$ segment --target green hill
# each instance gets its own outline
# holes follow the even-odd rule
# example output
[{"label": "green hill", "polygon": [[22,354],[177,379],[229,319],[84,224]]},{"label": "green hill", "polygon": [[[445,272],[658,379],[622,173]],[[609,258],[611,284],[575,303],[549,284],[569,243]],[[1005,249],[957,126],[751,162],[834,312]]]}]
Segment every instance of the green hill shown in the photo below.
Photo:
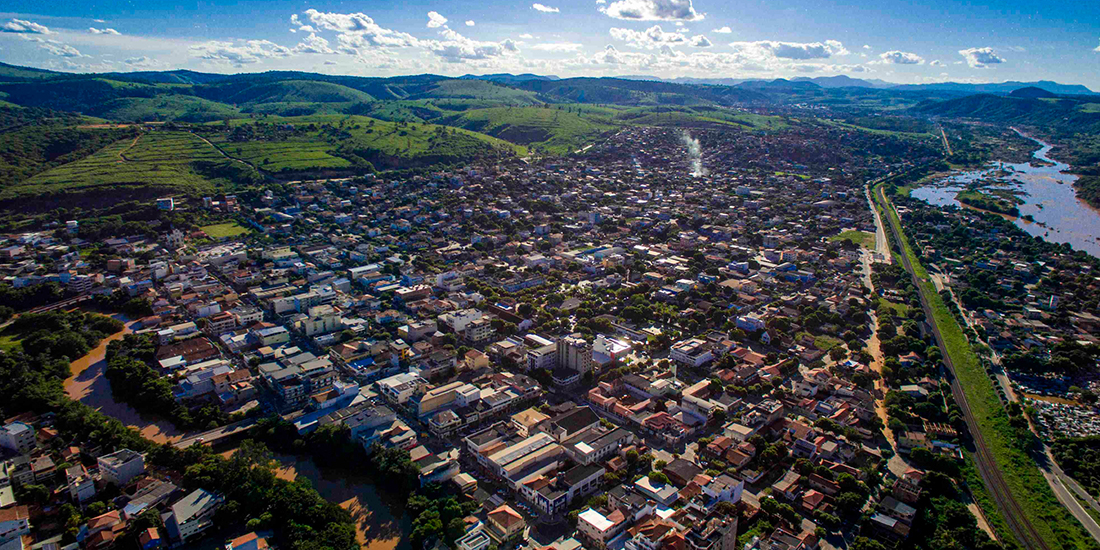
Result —
[{"label": "green hill", "polygon": [[0,199],[7,201],[15,198],[50,200],[62,196],[68,202],[87,200],[99,202],[117,202],[134,196],[147,198],[163,193],[195,194],[212,192],[219,188],[232,188],[237,185],[262,181],[262,176],[242,163],[228,160],[214,147],[195,135],[184,132],[155,131],[116,141],[86,157],[48,170],[4,189],[0,194]]},{"label": "green hill", "polygon": [[204,134],[230,156],[241,159],[265,171],[275,173],[292,173],[323,170],[361,172],[376,168],[411,168],[464,162],[473,159],[526,155],[526,149],[493,137],[466,130],[427,124],[389,122],[360,116],[322,115],[297,117],[268,117],[260,121],[234,120],[227,129],[219,124],[208,125],[202,130]]},{"label": "green hill", "polygon": [[82,79],[54,79],[23,82],[0,83],[0,93],[6,94],[6,101],[28,107],[38,107],[75,112],[86,113],[97,108],[109,101],[126,97],[140,97],[151,98],[163,93],[174,91],[172,85],[154,85],[97,78],[84,78]]},{"label": "green hill", "polygon": [[1100,113],[1090,109],[1080,109],[1081,105],[1093,105],[1088,99],[1068,98],[1025,98],[1009,97],[986,94],[979,94],[939,102],[927,103],[917,106],[912,110],[922,114],[948,117],[977,119],[992,123],[1038,126],[1055,134],[1072,135],[1078,133],[1100,133]]},{"label": "green hill", "polygon": [[370,102],[375,99],[367,93],[338,84],[305,80],[292,80],[255,84],[247,81],[219,83],[196,88],[196,93],[202,97],[224,103],[242,105],[247,104],[251,105],[269,103],[341,103]]},{"label": "green hill", "polygon": [[472,110],[438,119],[434,122],[480,132],[515,143],[529,145],[552,154],[565,154],[573,151],[603,134],[618,128],[614,124],[594,122],[587,117],[571,111],[566,107],[503,107]]},{"label": "green hill", "polygon": [[150,98],[121,98],[111,100],[88,109],[90,114],[110,120],[133,122],[168,121],[193,122],[198,123],[240,117],[240,111],[232,106],[191,96],[179,95],[162,95]]}]

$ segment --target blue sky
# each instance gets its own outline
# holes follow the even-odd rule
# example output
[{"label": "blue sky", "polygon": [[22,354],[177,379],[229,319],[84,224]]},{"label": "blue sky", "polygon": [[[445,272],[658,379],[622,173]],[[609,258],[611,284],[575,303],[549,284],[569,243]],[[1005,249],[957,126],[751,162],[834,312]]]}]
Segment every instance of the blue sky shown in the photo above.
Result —
[{"label": "blue sky", "polygon": [[523,72],[569,76],[649,75],[741,78],[843,75],[899,82],[1046,80],[1084,84],[1100,92],[1100,2],[985,1],[988,5],[941,0],[861,0],[846,2],[831,0],[544,0],[540,3],[497,0],[470,1],[348,2],[213,0],[177,4],[160,0],[117,0],[81,1],[7,0],[0,16],[0,62],[71,71],[110,71],[188,69],[215,72],[298,70],[363,75]]}]

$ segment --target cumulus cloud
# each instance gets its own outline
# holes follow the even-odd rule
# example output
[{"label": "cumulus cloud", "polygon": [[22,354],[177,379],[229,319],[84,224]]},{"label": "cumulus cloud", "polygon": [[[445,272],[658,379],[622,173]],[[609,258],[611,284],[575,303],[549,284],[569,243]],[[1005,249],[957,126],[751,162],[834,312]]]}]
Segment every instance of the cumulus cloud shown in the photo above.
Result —
[{"label": "cumulus cloud", "polygon": [[1096,52],[1100,53],[1100,46],[1097,46],[1099,47],[1093,49],[1094,52]]},{"label": "cumulus cloud", "polygon": [[448,19],[437,12],[433,11],[429,11],[427,15],[429,20],[427,24],[427,28],[436,28],[444,26],[448,21]]},{"label": "cumulus cloud", "polygon": [[466,22],[465,20],[465,25],[468,26],[472,27],[476,24],[474,20],[467,20]]},{"label": "cumulus cloud", "polygon": [[539,3],[532,4],[532,9],[535,9],[537,11],[547,13],[556,13],[561,12],[559,8],[547,6]]},{"label": "cumulus cloud", "polygon": [[534,37],[533,35],[529,33],[527,33],[519,35],[519,38],[526,39],[533,39]]},{"label": "cumulus cloud", "polygon": [[264,59],[284,58],[293,54],[291,49],[266,40],[239,40],[234,42],[228,41],[211,41],[189,47],[190,56],[206,60],[238,66],[256,63]]},{"label": "cumulus cloud", "polygon": [[311,32],[310,36],[304,39],[296,46],[292,49],[295,53],[318,54],[331,54],[336,52],[329,47],[329,41]]},{"label": "cumulus cloud", "polygon": [[879,55],[882,63],[889,64],[912,65],[919,65],[925,62],[924,58],[914,53],[892,50]]},{"label": "cumulus cloud", "polygon": [[713,45],[711,41],[704,35],[696,35],[691,38],[691,45],[695,47],[702,48],[707,48]]},{"label": "cumulus cloud", "polygon": [[8,22],[0,25],[0,32],[6,33],[29,34],[53,34],[46,26],[26,20],[16,19],[12,19]]},{"label": "cumulus cloud", "polygon": [[335,31],[341,33],[337,40],[343,39],[348,46],[353,44],[357,47],[413,47],[419,45],[419,40],[410,34],[385,28],[375,23],[373,19],[362,13],[352,13],[346,14],[325,12],[321,12],[315,9],[309,9],[305,13],[311,27],[321,30]]},{"label": "cumulus cloud", "polygon": [[603,13],[613,18],[627,20],[650,21],[698,21],[705,19],[705,14],[697,12],[692,4],[692,0],[618,0],[598,9]]},{"label": "cumulus cloud", "polygon": [[937,67],[941,67],[945,65],[942,61],[938,60],[934,60],[929,63],[931,67],[932,66]]},{"label": "cumulus cloud", "polygon": [[579,43],[542,43],[531,46],[531,49],[540,51],[555,52],[569,52],[578,51],[584,46]]},{"label": "cumulus cloud", "polygon": [[112,28],[107,28],[99,29],[92,27],[88,29],[90,33],[100,35],[100,34],[113,35],[119,35],[122,33]]},{"label": "cumulus cloud", "polygon": [[734,50],[750,56],[759,57],[772,56],[776,58],[798,60],[825,59],[838,55],[845,55],[849,53],[840,41],[832,40],[827,40],[823,42],[802,43],[771,41],[743,42],[736,42],[729,44]]},{"label": "cumulus cloud", "polygon": [[628,42],[633,46],[638,48],[653,49],[659,48],[663,45],[678,45],[688,43],[688,39],[685,35],[678,32],[664,32],[660,25],[655,25],[644,31],[637,31],[630,29],[614,27],[608,30],[613,38],[620,41]]},{"label": "cumulus cloud", "polygon": [[518,46],[513,40],[505,40],[501,42],[485,42],[473,40],[463,36],[457,32],[445,27],[439,34],[445,38],[441,41],[424,41],[423,43],[428,50],[449,63],[457,63],[466,60],[484,60],[520,52]]},{"label": "cumulus cloud", "polygon": [[711,32],[722,34],[728,34],[732,33],[732,29],[728,26],[723,26],[723,27],[715,29]]},{"label": "cumulus cloud", "polygon": [[985,68],[990,65],[1006,63],[1005,59],[997,55],[993,48],[989,47],[982,47],[980,48],[971,48],[963,50],[959,50],[959,54],[963,56],[967,64],[973,68]]}]

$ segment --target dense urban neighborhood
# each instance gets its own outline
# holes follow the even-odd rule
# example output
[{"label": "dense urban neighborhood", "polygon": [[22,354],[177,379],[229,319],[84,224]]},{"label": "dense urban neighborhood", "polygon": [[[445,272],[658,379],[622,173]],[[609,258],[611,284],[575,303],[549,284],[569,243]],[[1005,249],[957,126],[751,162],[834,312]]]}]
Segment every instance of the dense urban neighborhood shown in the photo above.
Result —
[{"label": "dense urban neighborhood", "polygon": [[[722,111],[739,123],[657,110],[643,122],[608,126],[559,152],[492,144],[492,153],[433,157],[414,166],[376,149],[325,149],[357,165],[275,169],[309,139],[325,145],[379,134],[429,140],[432,147],[473,138],[448,127],[338,115],[307,119],[258,115],[231,122],[121,123],[109,164],[132,165],[142,148],[210,147],[228,167],[256,173],[247,186],[131,195],[115,204],[34,205],[4,220],[0,259],[0,550],[213,549],[348,550],[808,550],[1098,548],[1100,481],[1100,260],[1076,244],[1033,234],[1058,230],[1005,205],[1006,194],[975,184],[946,207],[923,200],[956,173],[999,161],[1000,177],[1023,172],[1033,145],[1019,129],[981,122],[895,116],[838,122],[802,101],[777,107]],[[528,108],[544,117],[578,116],[565,104]]]}]

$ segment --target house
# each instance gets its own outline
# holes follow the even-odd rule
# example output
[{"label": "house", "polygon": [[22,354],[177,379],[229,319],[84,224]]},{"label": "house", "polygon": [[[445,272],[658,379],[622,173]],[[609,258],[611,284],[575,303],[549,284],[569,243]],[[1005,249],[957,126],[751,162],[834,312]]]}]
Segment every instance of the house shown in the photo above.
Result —
[{"label": "house", "polygon": [[141,550],[153,550],[159,548],[163,545],[163,541],[159,531],[156,527],[151,527],[139,533],[138,540]]},{"label": "house", "polygon": [[255,532],[251,532],[240,536],[227,542],[225,546],[225,550],[264,550],[270,547],[265,538],[261,537]]},{"label": "house", "polygon": [[487,514],[488,524],[488,534],[498,545],[502,543],[511,541],[522,535],[525,527],[526,523],[523,517],[511,507],[507,503],[500,506]]},{"label": "house", "polygon": [[170,511],[165,521],[165,525],[171,538],[177,541],[185,543],[199,535],[213,525],[212,519],[215,511],[224,503],[224,497],[201,489],[197,489],[171,506]]},{"label": "house", "polygon": [[66,479],[69,488],[70,498],[76,503],[81,504],[94,498],[96,494],[95,481],[84,466],[80,463],[65,469]]},{"label": "house", "polygon": [[31,526],[29,520],[29,508],[26,506],[13,506],[6,508],[0,509],[0,544],[6,547],[6,543],[17,539],[31,532]]},{"label": "house", "polygon": [[696,464],[683,458],[678,458],[665,465],[661,472],[665,474],[672,483],[680,487],[685,487],[698,475],[704,472],[702,468]]}]

